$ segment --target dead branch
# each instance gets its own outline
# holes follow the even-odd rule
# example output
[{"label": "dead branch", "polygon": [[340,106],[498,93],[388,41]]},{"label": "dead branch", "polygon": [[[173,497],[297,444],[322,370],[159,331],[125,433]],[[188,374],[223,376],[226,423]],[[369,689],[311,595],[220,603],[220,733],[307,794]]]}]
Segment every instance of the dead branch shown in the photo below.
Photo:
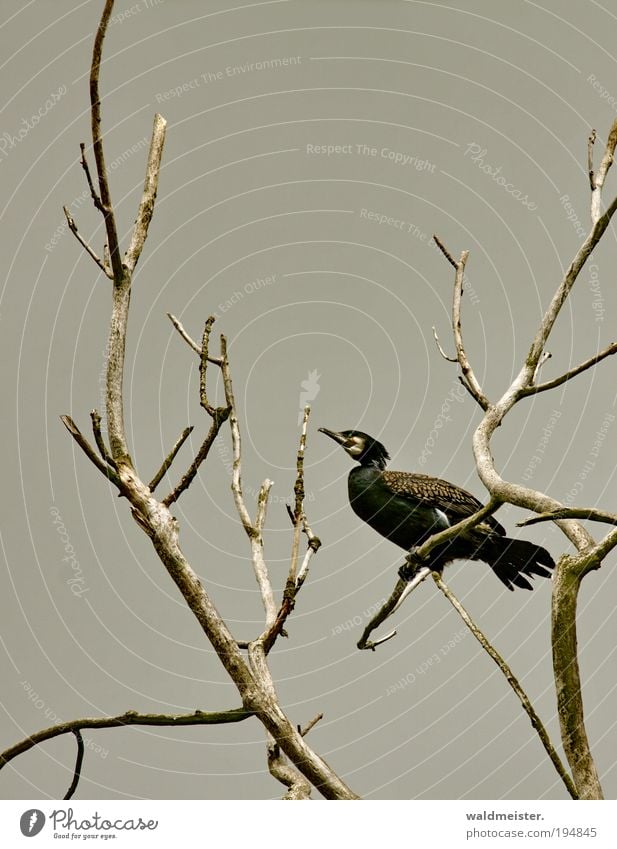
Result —
[{"label": "dead branch", "polygon": [[[606,177],[613,163],[615,150],[617,143],[617,118],[610,129],[606,146],[599,169],[591,179],[591,219],[594,224],[600,219],[602,191]],[[590,146],[589,159],[589,168],[590,174],[593,174],[593,158],[592,153],[593,141]],[[595,140],[595,131],[591,132]]]},{"label": "dead branch", "polygon": [[131,710],[119,715],[108,717],[86,718],[76,719],[36,732],[0,754],[0,769],[16,757],[43,743],[56,737],[88,729],[114,728],[132,725],[155,726],[175,726],[221,724],[242,721],[255,714],[242,708],[237,708],[224,711],[208,712],[197,711],[187,714],[142,714]]},{"label": "dead branch", "polygon": [[617,514],[614,514],[592,508],[565,508],[538,514],[522,521],[517,523],[518,528],[533,525],[541,522],[552,521],[567,519],[574,519],[594,521],[617,525]]},{"label": "dead branch", "polygon": [[[167,313],[168,316],[175,328],[180,335],[195,352],[201,357],[201,347],[192,339],[178,319],[172,313]],[[221,358],[208,355],[208,362],[220,366],[222,362]]]},{"label": "dead branch", "polygon": [[[165,502],[158,501],[137,473],[128,450],[124,421],[123,378],[132,274],[145,240],[155,199],[164,135],[164,121],[156,118],[148,162],[147,174],[137,223],[125,265],[120,258],[117,231],[105,164],[101,127],[99,84],[102,47],[114,0],[106,0],[94,44],[90,77],[90,91],[93,145],[102,207],[108,239],[109,260],[114,279],[108,349],[106,388],[107,429],[114,468],[110,470],[92,449],[69,417],[62,417],[65,425],[93,463],[116,484],[129,503],[134,517],[151,540],[157,554],[211,643],[222,664],[238,689],[245,709],[257,716],[298,770],[327,798],[358,798],[329,766],[311,750],[280,708],[266,663],[263,642],[249,645],[249,665],[243,659],[238,645],[179,546],[179,526]],[[234,448],[233,493],[245,528],[254,543],[261,532],[253,527],[243,502],[240,478],[240,453],[239,430],[233,395],[225,338],[221,337],[221,365],[230,415]],[[200,385],[208,357],[201,344]],[[266,600],[269,617],[276,608]],[[253,562],[257,573],[261,567],[254,555]],[[200,399],[206,407],[206,400],[200,391]],[[268,580],[266,570],[261,577]]]},{"label": "dead branch", "polygon": [[115,465],[113,459],[109,453],[102,434],[101,425],[101,417],[97,409],[93,409],[90,414],[94,437],[101,456],[105,463],[115,469]]},{"label": "dead branch", "polygon": [[523,396],[535,394],[555,388],[597,364],[607,357],[617,353],[617,343],[614,342],[598,353],[564,374],[558,377],[540,384],[535,384],[537,373],[534,376],[534,383],[521,389],[521,395]]},{"label": "dead branch", "polygon": [[106,168],[101,128],[101,106],[99,88],[100,69],[103,43],[115,0],[106,0],[102,15],[95,38],[90,75],[91,127],[94,153],[98,177],[99,189],[98,204],[96,194],[90,180],[91,192],[95,200],[95,204],[102,211],[106,230],[113,278],[116,284],[120,284],[125,276],[120,254],[117,229]]},{"label": "dead branch", "polygon": [[144,246],[152,217],[157,193],[166,129],[166,121],[159,113],[155,114],[147,163],[146,174],[143,192],[129,247],[125,255],[125,265],[132,274],[136,266]]},{"label": "dead branch", "polygon": [[589,176],[590,190],[593,192],[595,185],[593,162],[593,149],[596,138],[596,132],[593,128],[588,138],[587,158],[588,178]]},{"label": "dead branch", "polygon": [[194,428],[193,426],[187,426],[182,432],[180,436],[165,459],[161,466],[148,485],[149,488],[153,493],[156,488],[172,464],[181,447],[192,432]]},{"label": "dead branch", "polygon": [[[296,460],[296,478],[294,486],[295,502],[293,511],[288,504],[287,509],[294,531],[290,564],[282,601],[274,620],[264,631],[260,638],[264,642],[265,654],[269,652],[280,634],[285,634],[284,627],[287,619],[295,607],[296,597],[307,577],[311,560],[321,546],[321,541],[312,531],[307,519],[304,507],[305,488],[304,483],[304,459],[308,422],[310,414],[310,405],[305,405],[300,440]],[[298,571],[299,543],[301,530],[307,537],[307,547],[302,564]]]},{"label": "dead branch", "polygon": [[121,481],[114,469],[106,465],[99,457],[90,444],[83,435],[71,417],[67,415],[60,416],[62,422],[76,442],[82,449],[88,458],[99,470],[105,476],[113,483],[121,489]]},{"label": "dead branch", "polygon": [[520,701],[556,770],[560,776],[572,798],[577,800],[578,796],[577,789],[571,777],[567,772],[556,751],[540,718],[533,707],[528,697],[506,662],[488,640],[472,619],[466,610],[451,591],[438,572],[433,572],[432,576],[437,586],[459,614],[474,636],[497,665]]},{"label": "dead branch", "polygon": [[[196,475],[201,465],[207,457],[212,445],[218,434],[222,425],[227,419],[231,411],[228,406],[215,407],[209,403],[207,388],[207,364],[213,362],[222,367],[222,358],[212,358],[209,354],[209,344],[212,327],[215,320],[214,316],[210,316],[205,323],[201,347],[199,347],[200,359],[200,381],[199,386],[200,404],[212,420],[211,427],[194,460],[175,488],[161,502],[168,507],[177,500],[184,491],[188,489]],[[182,336],[193,343],[177,320],[171,318]]]},{"label": "dead branch", "polygon": [[455,281],[453,293],[452,314],[452,323],[453,333],[456,350],[456,358],[452,359],[447,356],[441,347],[433,327],[434,334],[441,354],[448,360],[458,363],[462,373],[459,379],[463,385],[482,408],[484,410],[488,409],[489,403],[483,392],[471,366],[463,343],[461,319],[461,307],[464,288],[465,268],[468,257],[468,251],[463,251],[458,262],[454,260],[452,256],[438,237],[434,234],[433,239],[448,261],[455,269]]},{"label": "dead branch", "polygon": [[456,357],[450,357],[445,351],[441,345],[439,337],[436,330],[435,326],[433,326],[432,329],[434,340],[439,352],[444,359],[449,362],[453,363],[457,363],[458,361]]},{"label": "dead branch", "polygon": [[63,210],[70,230],[78,241],[98,266],[109,279],[113,279],[113,275],[110,268],[100,258],[94,251],[85,239],[82,237],[74,220],[70,214],[67,207],[63,205]]},{"label": "dead branch", "polygon": [[83,739],[81,734],[81,730],[77,729],[73,731],[73,733],[76,739],[77,745],[77,752],[76,761],[73,778],[71,784],[64,797],[64,800],[68,800],[72,798],[77,789],[81,773],[83,762],[85,748]]},{"label": "dead branch", "polygon": [[[504,501],[543,514],[563,510],[564,505],[541,492],[504,480],[497,471],[490,446],[492,436],[510,410],[521,398],[564,382],[612,353],[612,346],[554,381],[535,387],[534,380],[550,334],[564,304],[586,261],[604,234],[617,208],[617,196],[601,215],[601,194],[605,178],[612,163],[617,140],[617,120],[612,126],[599,170],[591,180],[591,230],[570,264],[545,313],[520,372],[499,401],[488,408],[473,437],[473,450],[479,476],[490,493]],[[590,570],[599,568],[602,556],[617,543],[614,530],[598,545],[583,526],[573,518],[555,520],[562,531],[575,546],[578,552],[574,557],[560,557],[553,578],[552,613],[553,666],[555,677],[562,742],[580,798],[603,798],[602,789],[586,735],[576,637],[576,605],[581,580]],[[593,172],[592,161],[593,137],[589,143],[589,171]]]}]

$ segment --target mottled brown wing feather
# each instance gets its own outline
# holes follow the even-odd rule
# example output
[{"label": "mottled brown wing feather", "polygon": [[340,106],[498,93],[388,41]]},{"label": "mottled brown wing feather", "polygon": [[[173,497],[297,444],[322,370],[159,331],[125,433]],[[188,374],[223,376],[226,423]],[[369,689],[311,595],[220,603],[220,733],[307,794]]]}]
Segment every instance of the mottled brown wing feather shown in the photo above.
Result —
[{"label": "mottled brown wing feather", "polygon": [[[393,494],[415,501],[422,501],[443,511],[453,523],[461,520],[471,515],[483,506],[472,494],[457,486],[445,480],[421,474],[392,471],[384,471],[382,475],[385,484]],[[502,535],[506,533],[504,527],[490,515],[485,521],[493,530]]]}]

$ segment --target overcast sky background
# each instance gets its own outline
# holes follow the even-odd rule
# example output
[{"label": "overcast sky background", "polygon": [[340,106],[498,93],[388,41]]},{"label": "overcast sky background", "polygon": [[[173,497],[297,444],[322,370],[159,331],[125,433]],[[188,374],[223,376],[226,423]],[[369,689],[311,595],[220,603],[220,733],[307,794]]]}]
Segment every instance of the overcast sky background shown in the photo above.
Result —
[{"label": "overcast sky background", "polygon": [[[498,398],[520,367],[540,316],[589,226],[586,139],[592,126],[603,141],[617,110],[616,16],[600,3],[379,0],[275,0],[251,3],[141,0],[118,4],[106,40],[101,78],[106,154],[123,245],[137,210],[153,113],[160,110],[169,123],[156,212],[134,283],[126,375],[126,403],[130,446],[141,476],[148,480],[185,425],[196,427],[166,485],[178,480],[209,425],[198,405],[197,359],[172,329],[165,312],[174,312],[196,338],[213,311],[227,336],[243,430],[245,493],[251,497],[266,476],[275,480],[265,548],[277,592],[283,589],[292,538],[283,502],[292,494],[299,411],[305,399],[313,404],[306,463],[307,509],[322,544],[287,631],[270,658],[282,705],[297,724],[324,712],[309,741],[358,794],[370,798],[565,798],[565,791],[512,691],[430,580],[424,584],[396,616],[397,637],[372,654],[354,647],[368,618],[393,587],[402,552],[360,523],[347,504],[346,480],[351,461],[316,428],[360,428],[381,439],[392,453],[392,467],[443,476],[485,498],[471,454],[471,437],[481,412],[458,388],[454,366],[438,356],[430,329],[435,325],[448,352],[452,270],[429,241],[438,232],[454,255],[470,250],[464,328],[471,360],[489,398]],[[124,712],[179,712],[239,706],[238,694],[126,506],[77,449],[58,419],[69,412],[86,432],[92,407],[102,407],[110,285],[67,230],[61,210],[65,203],[96,250],[102,251],[103,231],[78,163],[80,141],[89,141],[88,78],[91,47],[103,0],[3,0],[1,14],[0,205],[2,221],[1,385],[2,533],[0,749],[59,720]],[[249,723],[188,729],[131,728],[89,733],[79,798],[277,798],[283,791],[267,774],[263,728]],[[525,402],[509,416],[492,443],[498,470],[572,504],[615,510],[615,364],[609,361],[555,391]],[[262,609],[229,490],[230,435],[224,429],[198,479],[177,507],[183,548],[235,635],[245,640],[260,631]],[[446,575],[454,590],[518,675],[556,742],[559,738],[550,660],[550,583],[538,580],[535,592],[508,592],[484,564],[455,564]],[[607,798],[616,794],[615,555],[585,580],[580,598],[579,637],[588,730]],[[585,269],[551,339],[545,378],[557,375],[615,339],[615,231],[611,228]],[[3,798],[62,797],[71,781],[76,745],[65,736],[14,760],[0,775]],[[565,538],[550,525],[521,532],[560,555]],[[525,514],[512,507],[498,516],[510,531]],[[606,199],[617,192],[617,173],[609,174]],[[213,373],[212,397],[223,398]]]}]

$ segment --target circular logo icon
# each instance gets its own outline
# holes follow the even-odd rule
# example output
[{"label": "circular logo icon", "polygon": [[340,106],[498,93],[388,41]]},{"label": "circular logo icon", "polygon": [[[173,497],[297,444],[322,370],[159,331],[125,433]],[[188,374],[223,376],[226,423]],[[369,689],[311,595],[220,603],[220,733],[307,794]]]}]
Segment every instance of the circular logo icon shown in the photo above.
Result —
[{"label": "circular logo icon", "polygon": [[20,828],[23,835],[27,837],[33,837],[39,834],[43,828],[45,823],[45,816],[41,810],[37,809],[29,809],[23,813],[20,819]]}]

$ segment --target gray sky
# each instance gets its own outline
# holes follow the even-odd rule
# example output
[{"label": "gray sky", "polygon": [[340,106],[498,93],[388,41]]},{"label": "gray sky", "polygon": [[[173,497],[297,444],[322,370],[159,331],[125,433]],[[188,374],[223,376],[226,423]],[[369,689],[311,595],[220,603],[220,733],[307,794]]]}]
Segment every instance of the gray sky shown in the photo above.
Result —
[{"label": "gray sky", "polygon": [[[430,581],[421,587],[397,615],[398,637],[372,654],[354,648],[365,622],[393,587],[402,552],[356,520],[347,503],[348,458],[315,429],[360,428],[383,440],[392,455],[392,467],[443,476],[485,497],[471,458],[471,437],[480,412],[458,389],[454,369],[434,349],[433,324],[447,351],[452,270],[429,242],[437,232],[455,255],[470,250],[464,324],[470,357],[489,397],[498,398],[518,369],[543,310],[589,226],[586,138],[592,125],[603,140],[617,111],[615,16],[597,3],[380,0],[278,0],[248,4],[140,0],[119,4],[106,41],[102,80],[105,144],[121,237],[125,240],[136,213],[153,113],[160,110],[169,123],[157,209],[134,285],[126,379],[129,438],[138,469],[147,480],[187,422],[196,428],[168,483],[183,471],[208,426],[199,408],[196,358],[175,334],[164,313],[172,310],[196,337],[213,311],[228,339],[244,437],[244,481],[249,496],[266,476],[275,480],[265,543],[272,579],[282,591],[292,538],[283,504],[292,492],[299,408],[309,395],[313,407],[306,465],[309,519],[324,543],[271,663],[282,703],[295,723],[325,712],[310,741],[357,793],[370,798],[564,798],[564,790],[510,688]],[[238,706],[239,698],[146,539],[110,488],[75,447],[58,419],[67,412],[86,430],[90,409],[101,407],[110,287],[65,228],[62,203],[99,252],[104,238],[78,162],[80,141],[89,141],[87,80],[92,39],[103,2],[3,1],[0,17],[2,72],[0,171],[4,285],[0,304],[3,456],[0,748],[56,721],[128,710],[177,712]],[[263,733],[257,722],[216,728],[92,731],[79,792],[81,798],[271,798],[282,790],[267,774]],[[614,364],[606,363],[561,388],[520,405],[493,440],[498,469],[571,504],[616,510],[613,471],[617,462]],[[243,640],[259,632],[260,603],[229,489],[229,435],[225,432],[178,511],[184,549],[235,634]],[[558,736],[550,659],[550,583],[539,581],[534,593],[509,593],[483,563],[451,566],[446,578],[512,666],[557,742]],[[608,798],[616,791],[614,556],[584,583],[580,598],[579,637],[589,735]],[[611,229],[581,276],[555,331],[545,375],[554,377],[613,340],[617,301],[613,278],[616,233]],[[70,783],[75,744],[63,737],[14,761],[0,776],[0,793],[4,798],[59,797]],[[559,556],[565,541],[554,527],[540,526],[523,532]],[[524,513],[506,507],[498,516],[511,532]],[[611,172],[605,195],[612,198],[617,181]]]}]

